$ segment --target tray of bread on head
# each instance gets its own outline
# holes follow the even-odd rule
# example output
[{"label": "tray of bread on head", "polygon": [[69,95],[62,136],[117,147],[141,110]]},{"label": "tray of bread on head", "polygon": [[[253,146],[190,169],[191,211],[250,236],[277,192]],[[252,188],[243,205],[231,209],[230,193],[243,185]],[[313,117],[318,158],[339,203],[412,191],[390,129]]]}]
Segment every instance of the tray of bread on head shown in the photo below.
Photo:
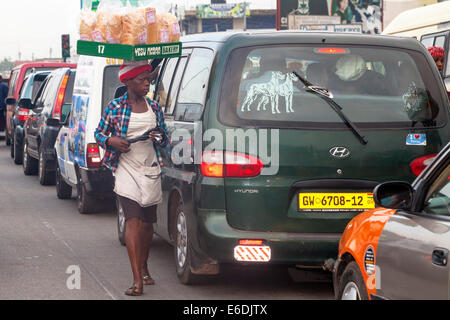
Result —
[{"label": "tray of bread on head", "polygon": [[80,15],[80,39],[77,43],[77,54],[120,59],[132,61],[160,58],[176,57],[181,55],[182,48],[180,27],[177,19],[173,14],[159,12],[156,8],[148,7],[139,7],[111,5],[110,2],[101,3],[96,11],[83,9]]}]

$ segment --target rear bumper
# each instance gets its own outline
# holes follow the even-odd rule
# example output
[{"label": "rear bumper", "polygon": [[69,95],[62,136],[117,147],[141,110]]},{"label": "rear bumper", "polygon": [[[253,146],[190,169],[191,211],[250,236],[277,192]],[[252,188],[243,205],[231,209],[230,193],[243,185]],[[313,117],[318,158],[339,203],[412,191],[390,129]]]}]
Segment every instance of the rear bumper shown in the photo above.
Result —
[{"label": "rear bumper", "polygon": [[338,252],[338,245],[341,234],[331,233],[292,233],[270,232],[254,232],[235,229],[230,226],[227,221],[226,212],[210,210],[199,209],[198,213],[197,228],[196,233],[197,239],[193,240],[194,248],[220,263],[227,263],[236,262],[234,258],[234,248],[237,246],[240,239],[262,239],[265,246],[269,246],[271,250],[271,259],[269,263],[292,265],[315,266],[322,266],[327,259],[336,259]]},{"label": "rear bumper", "polygon": [[87,193],[92,196],[98,197],[102,197],[113,194],[114,183],[114,179],[110,170],[103,168],[95,169],[91,169],[79,167],[79,171],[81,182]]}]

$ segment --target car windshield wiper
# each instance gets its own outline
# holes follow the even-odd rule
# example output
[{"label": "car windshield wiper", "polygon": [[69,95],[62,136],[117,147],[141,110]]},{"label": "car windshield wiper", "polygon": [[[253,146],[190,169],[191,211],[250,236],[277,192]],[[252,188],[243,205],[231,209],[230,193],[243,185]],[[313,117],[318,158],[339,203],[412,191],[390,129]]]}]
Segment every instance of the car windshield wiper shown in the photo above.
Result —
[{"label": "car windshield wiper", "polygon": [[291,72],[305,85],[308,92],[311,92],[317,95],[327,102],[330,107],[337,113],[342,120],[360,141],[364,145],[368,143],[367,139],[365,137],[356,126],[342,111],[342,107],[333,100],[333,96],[331,92],[326,88],[314,85],[305,79],[300,76],[296,71]]}]

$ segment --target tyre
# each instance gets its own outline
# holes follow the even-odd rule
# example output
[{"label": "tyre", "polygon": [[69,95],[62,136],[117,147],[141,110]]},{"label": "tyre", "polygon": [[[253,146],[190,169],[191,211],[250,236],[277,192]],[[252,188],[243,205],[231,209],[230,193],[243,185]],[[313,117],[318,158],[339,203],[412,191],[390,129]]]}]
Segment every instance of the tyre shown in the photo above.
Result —
[{"label": "tyre", "polygon": [[10,154],[11,158],[15,159],[14,158],[14,134],[13,134],[10,141]]},{"label": "tyre", "polygon": [[77,204],[79,213],[83,214],[87,214],[92,213],[97,210],[96,209],[97,199],[89,195],[86,190],[82,183],[82,180],[79,178],[77,185]]},{"label": "tyre", "polygon": [[59,166],[57,166],[56,171],[56,189],[57,197],[60,199],[70,199],[72,195],[72,187],[64,181],[60,171]]},{"label": "tyre", "polygon": [[187,285],[196,283],[198,280],[198,276],[194,275],[191,271],[191,256],[190,237],[188,229],[188,220],[187,216],[184,212],[183,207],[183,203],[180,199],[178,201],[175,213],[175,222],[174,231],[175,241],[174,252],[174,256],[176,267],[176,272],[180,282]]},{"label": "tyre", "polygon": [[125,237],[126,227],[125,218],[124,214],[123,209],[118,198],[116,198],[117,221],[118,237],[119,241],[122,246],[126,246]]},{"label": "tyre", "polygon": [[38,173],[39,181],[41,185],[54,185],[55,183],[55,172],[53,171],[49,171],[48,168],[48,162],[45,157],[44,152],[42,146],[39,151],[39,160]]},{"label": "tyre", "polygon": [[343,273],[339,282],[339,287],[337,299],[341,300],[368,300],[368,295],[366,287],[364,283],[364,279],[362,275],[356,262],[352,260],[346,267]]},{"label": "tyre", "polygon": [[7,146],[10,146],[11,144],[11,139],[9,135],[8,134],[6,126],[5,127],[5,141]]},{"label": "tyre", "polygon": [[19,139],[15,136],[12,142],[12,146],[14,150],[14,163],[18,165],[22,164],[23,162],[23,144],[22,146],[19,142]]},{"label": "tyre", "polygon": [[38,161],[28,155],[28,144],[25,138],[23,145],[23,155],[22,159],[23,169],[25,175],[36,175],[38,170]]}]

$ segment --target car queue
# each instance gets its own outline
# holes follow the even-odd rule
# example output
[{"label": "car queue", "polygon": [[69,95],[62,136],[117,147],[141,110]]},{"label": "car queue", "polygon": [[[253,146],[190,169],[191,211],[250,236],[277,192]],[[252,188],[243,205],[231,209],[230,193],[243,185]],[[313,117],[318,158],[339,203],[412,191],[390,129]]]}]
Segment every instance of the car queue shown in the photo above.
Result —
[{"label": "car queue", "polygon": [[[182,56],[161,60],[158,77],[151,87],[151,97],[163,107],[171,143],[159,151],[164,202],[158,206],[155,232],[173,245],[176,274],[183,284],[192,284],[203,275],[219,274],[221,264],[235,263],[240,265],[273,263],[304,268],[323,267],[330,259],[338,261],[333,265],[337,298],[397,298],[406,296],[370,291],[365,282],[379,261],[399,262],[377,257],[377,242],[362,242],[354,254],[350,237],[363,238],[356,227],[369,225],[387,211],[377,206],[409,211],[423,210],[429,195],[420,182],[426,180],[428,186],[435,182],[427,180],[431,170],[438,170],[439,187],[432,190],[439,193],[439,216],[449,214],[449,196],[445,176],[448,172],[448,142],[450,138],[450,114],[448,97],[438,71],[426,49],[414,39],[393,39],[392,37],[288,32],[206,34],[184,37]],[[14,126],[14,132],[23,132],[23,137],[6,138],[19,146],[22,140],[22,163],[25,174],[39,174],[40,184],[55,184],[58,199],[70,199],[75,188],[79,212],[85,214],[99,211],[106,200],[113,199],[114,177],[100,164],[105,151],[95,142],[94,133],[104,109],[109,101],[120,96],[121,86],[117,75],[121,60],[80,56],[77,66],[66,66],[48,73],[37,90],[20,97],[17,109],[30,110],[26,121]],[[444,240],[428,254],[446,270],[439,273],[448,283],[450,274],[446,261],[449,247]],[[117,204],[118,239],[124,244],[124,220]],[[395,205],[384,198],[410,195]],[[390,180],[405,181],[413,186],[381,184]],[[44,74],[35,72],[34,79],[44,79]],[[396,278],[387,272],[383,280]],[[448,294],[432,296],[449,299]],[[397,194],[394,187],[404,190]]]}]

